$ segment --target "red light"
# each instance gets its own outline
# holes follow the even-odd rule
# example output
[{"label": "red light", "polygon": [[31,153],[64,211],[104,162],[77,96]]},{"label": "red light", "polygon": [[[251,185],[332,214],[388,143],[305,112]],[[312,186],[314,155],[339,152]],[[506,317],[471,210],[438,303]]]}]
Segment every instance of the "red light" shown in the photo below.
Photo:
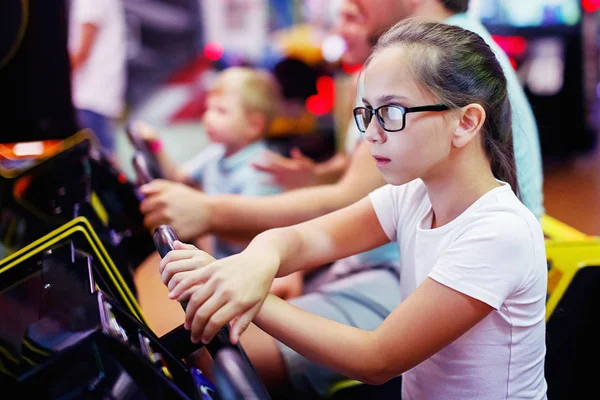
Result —
[{"label": "red light", "polygon": [[317,79],[316,87],[318,94],[331,98],[333,98],[335,89],[334,84],[334,79],[328,76],[322,76]]},{"label": "red light", "polygon": [[317,95],[313,95],[309,97],[306,101],[306,109],[311,113],[317,115],[324,115],[331,111],[333,104],[331,100],[322,95],[318,94]]},{"label": "red light", "polygon": [[117,176],[119,183],[124,184],[126,184],[128,182],[128,178],[123,173],[119,173]]},{"label": "red light", "polygon": [[342,70],[346,73],[349,74],[353,74],[360,71],[362,67],[362,64],[352,64],[342,63],[341,66]]},{"label": "red light", "polygon": [[509,60],[513,68],[514,69],[516,70],[517,69],[517,65],[516,61],[513,57],[509,57]]},{"label": "red light", "polygon": [[515,57],[519,57],[526,51],[527,47],[527,42],[525,38],[520,36],[502,36],[492,35],[494,41],[505,51],[507,55]]},{"label": "red light", "polygon": [[218,43],[214,42],[210,42],[205,45],[204,51],[205,55],[208,59],[212,61],[216,61],[220,59],[223,55],[224,51],[223,47]]},{"label": "red light", "polygon": [[600,0],[582,0],[581,4],[582,4],[583,11],[591,13],[600,10]]}]

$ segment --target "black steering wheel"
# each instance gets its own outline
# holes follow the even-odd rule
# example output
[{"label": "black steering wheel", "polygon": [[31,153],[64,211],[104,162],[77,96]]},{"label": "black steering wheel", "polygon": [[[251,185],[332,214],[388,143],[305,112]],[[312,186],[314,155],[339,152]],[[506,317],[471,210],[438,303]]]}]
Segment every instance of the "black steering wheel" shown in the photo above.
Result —
[{"label": "black steering wheel", "polygon": [[[161,166],[155,155],[151,150],[149,145],[136,130],[135,124],[133,122],[129,122],[126,126],[125,131],[130,142],[134,149],[133,165],[139,180],[144,177],[148,182],[152,179],[164,179],[165,175]],[[143,170],[141,173],[137,170],[140,168]]]},{"label": "black steering wheel", "polygon": [[[250,399],[257,400],[271,400],[268,392],[240,343],[232,344],[230,340],[230,328],[227,323],[206,347],[214,360],[214,367],[215,385],[221,399],[226,400]],[[159,225],[154,232],[154,243],[162,259],[173,248],[173,244],[178,237],[169,225]],[[179,334],[181,340],[181,334],[186,334],[189,347],[191,342],[189,332],[180,327],[175,329]],[[187,303],[181,303],[185,311]],[[201,348],[197,344],[195,349]]]}]

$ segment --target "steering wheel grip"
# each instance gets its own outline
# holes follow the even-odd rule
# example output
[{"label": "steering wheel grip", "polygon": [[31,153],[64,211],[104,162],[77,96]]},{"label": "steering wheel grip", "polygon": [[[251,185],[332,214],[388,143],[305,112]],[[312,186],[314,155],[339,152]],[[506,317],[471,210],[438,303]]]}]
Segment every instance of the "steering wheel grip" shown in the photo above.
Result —
[{"label": "steering wheel grip", "polygon": [[[132,162],[139,180],[142,181],[148,180],[148,182],[153,179],[164,179],[165,175],[163,170],[158,160],[155,155],[151,150],[148,144],[143,140],[141,135],[135,131],[134,122],[128,122],[125,128],[125,130],[127,137],[134,149],[135,154]],[[140,167],[144,169],[141,177],[138,171]]]},{"label": "steering wheel grip", "polygon": [[213,357],[214,365],[215,386],[218,388],[220,397],[224,400],[252,399],[253,400],[266,400],[270,399],[269,395],[264,386],[257,376],[255,371],[240,352],[235,347],[224,347],[216,352]]}]

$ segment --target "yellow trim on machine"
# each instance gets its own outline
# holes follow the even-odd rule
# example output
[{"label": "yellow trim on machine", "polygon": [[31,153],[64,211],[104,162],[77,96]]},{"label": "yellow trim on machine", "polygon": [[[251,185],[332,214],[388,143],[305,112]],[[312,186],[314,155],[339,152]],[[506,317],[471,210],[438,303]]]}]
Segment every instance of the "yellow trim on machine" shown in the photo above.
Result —
[{"label": "yellow trim on machine", "polygon": [[95,255],[99,256],[94,261],[98,261],[107,273],[114,286],[134,316],[147,326],[148,325],[142,314],[141,308],[128,286],[125,282],[110,256],[89,222],[86,217],[78,217],[65,224],[0,261],[0,273],[1,273],[17,265],[21,262],[57,243],[75,233],[80,232],[85,236]]}]

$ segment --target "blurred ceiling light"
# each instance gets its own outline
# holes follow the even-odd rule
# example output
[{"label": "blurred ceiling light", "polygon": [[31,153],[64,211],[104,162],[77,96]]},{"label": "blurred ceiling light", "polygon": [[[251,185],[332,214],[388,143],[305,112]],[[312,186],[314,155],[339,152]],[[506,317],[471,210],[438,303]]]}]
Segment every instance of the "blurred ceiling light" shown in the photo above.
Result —
[{"label": "blurred ceiling light", "polygon": [[328,62],[333,63],[339,60],[346,50],[346,44],[343,38],[338,35],[333,34],[326,36],[322,43],[321,48],[323,58]]}]

